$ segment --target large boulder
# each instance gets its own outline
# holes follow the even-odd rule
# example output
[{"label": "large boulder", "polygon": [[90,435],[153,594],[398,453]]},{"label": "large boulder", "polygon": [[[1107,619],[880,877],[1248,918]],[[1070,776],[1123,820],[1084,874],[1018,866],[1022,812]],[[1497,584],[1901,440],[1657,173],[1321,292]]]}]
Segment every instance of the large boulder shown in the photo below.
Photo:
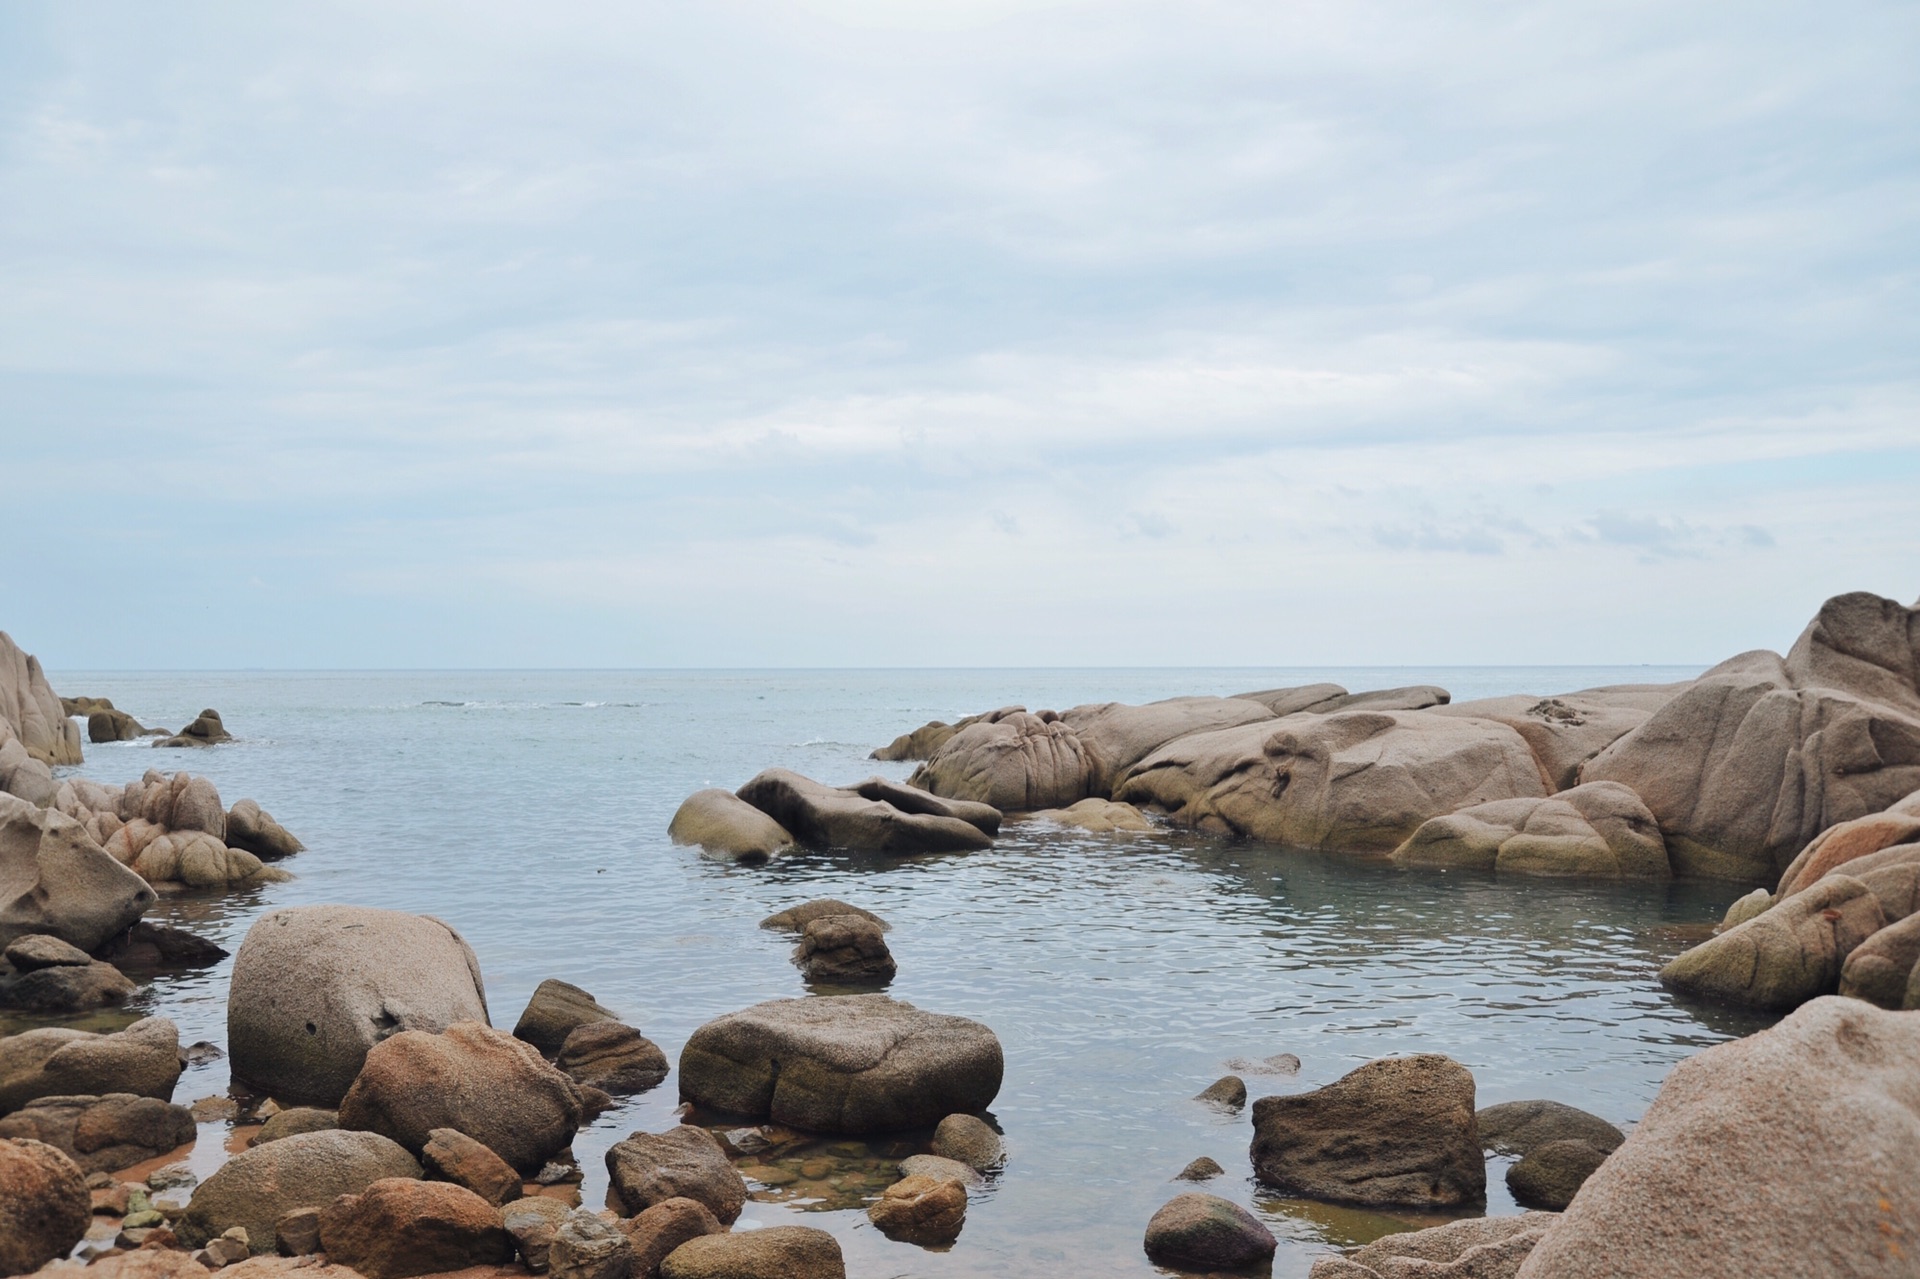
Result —
[{"label": "large boulder", "polygon": [[142,786],[139,816],[152,824],[174,832],[199,831],[224,844],[227,831],[227,815],[216,787],[209,779],[179,771],[162,781]]},{"label": "large boulder", "polygon": [[92,1222],[91,1198],[82,1171],[60,1150],[35,1140],[0,1139],[0,1276],[25,1275],[68,1253],[83,1238]]},{"label": "large boulder", "polygon": [[62,1150],[86,1173],[117,1171],[164,1155],[195,1140],[196,1124],[189,1109],[160,1099],[115,1092],[104,1096],[43,1097],[0,1119],[0,1138],[37,1140]]},{"label": "large boulder", "polygon": [[1256,1175],[1266,1185],[1305,1198],[1383,1206],[1451,1208],[1485,1201],[1485,1168],[1475,1120],[1473,1076],[1463,1066],[1440,1054],[1374,1060],[1313,1093],[1260,1098],[1253,1106],[1254,1139],[1250,1151]]},{"label": "large boulder", "polygon": [[273,1240],[279,1217],[300,1208],[325,1208],[341,1195],[357,1194],[383,1178],[420,1178],[422,1168],[408,1152],[381,1134],[335,1129],[297,1134],[249,1148],[224,1163],[195,1189],[185,1213],[175,1220],[173,1229],[182,1242],[193,1248],[237,1225],[246,1229],[251,1240]]},{"label": "large boulder", "polygon": [[241,799],[226,815],[226,841],[229,845],[246,851],[265,861],[279,860],[304,850],[305,845],[252,799]]},{"label": "large boulder", "polygon": [[78,726],[69,719],[59,697],[52,690],[37,658],[23,652],[8,634],[0,630],[0,736],[12,735],[35,761],[51,766],[78,764],[83,760]]},{"label": "large boulder", "polygon": [[823,1230],[801,1226],[777,1226],[737,1233],[706,1235],[690,1239],[664,1258],[660,1271],[662,1279],[846,1279],[846,1269],[838,1240]]},{"label": "large boulder", "polygon": [[0,794],[0,946],[30,934],[48,934],[90,953],[133,925],[157,899],[153,889],[139,876],[118,863],[75,820],[51,809],[37,808],[12,795]]},{"label": "large boulder", "polygon": [[228,1047],[234,1074],[281,1101],[334,1106],[345,1096],[373,1045],[403,1030],[439,1031],[459,1020],[487,1020],[487,1008],[477,958],[459,933],[436,918],[362,907],[325,905],[278,909],[262,917],[250,928],[235,959],[228,1006]]},{"label": "large boulder", "polygon": [[854,1134],[932,1126],[949,1113],[985,1111],[1000,1088],[1004,1066],[1001,1044],[989,1028],[968,1019],[928,1013],[883,995],[869,994],[769,1001],[706,1023],[689,1038],[680,1061],[681,1097],[718,1110],[818,1132]]},{"label": "large boulder", "polygon": [[1914,613],[1890,600],[1858,592],[1828,600],[1785,658],[1766,652],[1745,653],[1714,668],[1581,768],[1581,781],[1620,781],[1639,793],[1660,823],[1677,873],[1771,883],[1815,836],[1830,826],[1884,810],[1920,787],[1920,690],[1912,685]]},{"label": "large boulder", "polygon": [[1088,764],[1088,794],[1097,797],[1108,796],[1123,773],[1166,743],[1189,734],[1274,720],[1274,711],[1257,700],[1212,697],[1179,697],[1142,705],[1102,703],[1074,707],[1060,714],[1060,721],[1076,735]]},{"label": "large boulder", "polygon": [[1838,991],[1840,995],[1862,999],[1886,1009],[1897,1010],[1908,1006],[1906,996],[1913,974],[1920,969],[1920,913],[1913,913],[1871,935],[1848,955],[1841,969]]},{"label": "large boulder", "polygon": [[330,1262],[348,1267],[369,1279],[406,1279],[418,1275],[458,1270],[471,1266],[500,1265],[512,1261],[516,1249],[494,1206],[463,1186],[395,1177],[374,1181],[358,1194],[342,1195],[319,1214],[319,1238]]},{"label": "large boulder", "polygon": [[414,1153],[423,1150],[435,1129],[453,1128],[483,1143],[514,1167],[530,1174],[570,1144],[583,1119],[583,1103],[577,1086],[527,1042],[478,1022],[457,1022],[440,1033],[406,1030],[373,1046],[338,1111],[341,1127],[382,1133]]},{"label": "large boulder", "polygon": [[1177,823],[1210,832],[1296,846],[1358,852],[1391,852],[1431,818],[1493,800],[1546,797],[1548,789],[1523,738],[1507,725],[1488,720],[1442,716],[1436,712],[1356,710],[1325,716],[1301,715],[1182,737],[1153,753],[1124,775],[1112,798],[1164,810]]},{"label": "large boulder", "polygon": [[136,740],[149,731],[127,712],[109,707],[95,710],[87,715],[87,740],[96,744]]},{"label": "large boulder", "polygon": [[705,1129],[691,1125],[680,1125],[659,1134],[636,1132],[609,1148],[605,1158],[610,1177],[609,1204],[628,1217],[675,1198],[690,1199],[705,1206],[719,1222],[730,1224],[739,1216],[748,1194],[745,1183],[717,1139]]},{"label": "large boulder", "polygon": [[63,1027],[44,1027],[0,1038],[0,1114],[6,1114],[40,1098],[125,1093],[170,1100],[182,1069],[177,1028],[166,1018],[148,1017],[116,1033],[99,1034]]},{"label": "large boulder", "polygon": [[532,1044],[544,1054],[556,1054],[575,1030],[590,1023],[617,1020],[618,1013],[602,1005],[584,988],[550,977],[542,981],[535,990],[514,1028],[514,1036]]},{"label": "large boulder", "polygon": [[1761,914],[1682,953],[1660,970],[1659,980],[1669,988],[1690,995],[1767,1010],[1783,1011],[1836,989],[1848,955],[1886,924],[1880,904],[1866,885],[1850,876],[1834,874]]},{"label": "large boulder", "polygon": [[671,820],[668,833],[674,844],[698,846],[707,852],[748,863],[763,862],[795,846],[795,839],[782,825],[732,793],[716,787],[697,791],[683,802]]},{"label": "large boulder", "polygon": [[1914,1226],[1920,1216],[1920,1018],[1838,998],[1819,998],[1768,1030],[1708,1049],[1674,1067],[1635,1130],[1587,1182],[1559,1220],[1549,1228],[1519,1272],[1522,1279],[1751,1279],[1757,1276],[1799,1275],[1854,1279],[1912,1275],[1915,1264]]},{"label": "large boulder", "polygon": [[1508,1217],[1471,1217],[1420,1230],[1390,1234],[1339,1257],[1323,1257],[1315,1262],[1308,1279],[1513,1279],[1520,1266],[1557,1217],[1555,1213],[1534,1211]]},{"label": "large boulder", "polygon": [[[767,769],[740,788],[739,797],[766,814],[809,847],[903,854],[981,850],[992,846],[992,836],[975,823],[960,816],[928,811],[908,811],[888,801],[865,798],[854,790],[827,786],[783,769]],[[939,801],[931,795],[923,797],[929,807]]]},{"label": "large boulder", "polygon": [[1205,1271],[1240,1269],[1270,1261],[1277,1248],[1277,1240],[1264,1224],[1239,1205],[1215,1195],[1189,1191],[1174,1198],[1161,1207],[1148,1222],[1144,1243],[1146,1254],[1157,1265]]},{"label": "large boulder", "polygon": [[1516,695],[1455,703],[1435,712],[1447,716],[1491,720],[1511,726],[1526,742],[1549,786],[1557,792],[1576,786],[1581,765],[1643,722],[1685,688],[1685,684],[1612,686],[1550,696]]},{"label": "large boulder", "polygon": [[1076,732],[1055,713],[1016,711],[997,712],[957,732],[913,773],[912,783],[937,795],[982,803],[1004,812],[1026,812],[1067,806],[1094,793],[1094,764]]},{"label": "large boulder", "polygon": [[1494,801],[1428,820],[1391,855],[1395,864],[1486,870],[1512,874],[1658,879],[1670,877],[1664,842],[1655,819],[1632,791],[1616,783],[1600,782],[1579,786],[1549,797]]},{"label": "large boulder", "polygon": [[134,983],[112,964],[92,962],[81,965],[52,966],[26,971],[0,972],[0,1008],[41,1013],[74,1012],[120,1004],[137,992]]}]

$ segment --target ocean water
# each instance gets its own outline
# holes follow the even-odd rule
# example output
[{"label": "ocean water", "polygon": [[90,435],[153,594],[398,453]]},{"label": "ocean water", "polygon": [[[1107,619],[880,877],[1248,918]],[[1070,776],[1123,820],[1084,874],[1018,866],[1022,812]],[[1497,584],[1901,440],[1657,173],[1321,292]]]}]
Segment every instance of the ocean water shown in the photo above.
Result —
[{"label": "ocean water", "polygon": [[[912,769],[867,760],[869,750],[922,723],[1012,703],[1051,707],[1335,680],[1353,689],[1436,682],[1468,697],[1686,679],[1696,668],[1467,668],[1463,669],[240,673],[54,672],[61,692],[107,696],[145,722],[174,727],[213,705],[240,740],[208,751],[154,751],[144,742],[90,747],[78,774],[120,783],[154,767],[207,774],[228,802],[251,795],[301,836],[309,850],[285,863],[296,879],[235,894],[167,897],[154,913],[236,949],[253,919],[279,905],[344,902],[437,914],[459,928],[480,956],[494,1023],[510,1028],[537,982],[555,976],[585,987],[676,1057],[703,1021],[762,1000],[806,993],[784,938],[756,927],[762,916],[811,896],[840,896],[884,915],[900,970],[893,996],[991,1025],[1006,1048],[1006,1082],[991,1112],[1010,1148],[1007,1168],[973,1199],[958,1244],[937,1252],[883,1238],[859,1210],[921,1134],[871,1143],[828,1143],[776,1164],[738,1228],[805,1221],[841,1238],[853,1276],[1155,1275],[1140,1242],[1152,1211],[1189,1184],[1169,1180],[1192,1159],[1210,1154],[1228,1171],[1203,1188],[1247,1204],[1283,1239],[1274,1274],[1303,1276],[1319,1253],[1429,1220],[1282,1201],[1251,1181],[1249,1113],[1225,1117],[1190,1099],[1234,1063],[1297,1054],[1298,1075],[1247,1074],[1253,1095],[1310,1089],[1387,1053],[1444,1052],[1473,1069],[1481,1101],[1558,1098],[1630,1126],[1676,1061],[1765,1021],[1675,1002],[1653,980],[1658,966],[1700,937],[1740,890],[1723,884],[1604,885],[1403,871],[1370,862],[1174,834],[1110,839],[1014,823],[988,853],[903,859],[811,852],[753,869],[712,861],[666,840],[667,822],[685,794],[782,765],[833,783]],[[156,1012],[177,1020],[185,1040],[224,1042],[227,966],[158,979],[119,1020]],[[603,1116],[577,1139],[589,1206],[605,1195],[604,1150],[628,1132],[671,1125],[678,1100],[674,1078]],[[228,1085],[224,1061],[190,1069],[175,1099],[220,1095]],[[205,1125],[193,1162],[205,1174],[221,1159],[219,1125]],[[1490,1163],[1488,1212],[1513,1211],[1498,1159]]]}]

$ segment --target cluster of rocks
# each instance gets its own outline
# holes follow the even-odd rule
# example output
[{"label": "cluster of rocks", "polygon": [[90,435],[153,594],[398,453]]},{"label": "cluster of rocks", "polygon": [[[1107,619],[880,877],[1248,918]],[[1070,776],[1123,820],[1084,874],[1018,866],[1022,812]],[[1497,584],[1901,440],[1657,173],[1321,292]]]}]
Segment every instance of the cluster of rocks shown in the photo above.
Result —
[{"label": "cluster of rocks", "polygon": [[794,935],[799,939],[791,958],[810,983],[826,986],[884,986],[893,979],[898,969],[884,937],[891,925],[871,912],[836,899],[817,899],[777,913],[761,921],[761,927]]},{"label": "cluster of rocks", "polygon": [[845,787],[828,786],[784,769],[767,769],[733,793],[715,789],[701,790],[683,802],[670,824],[669,835],[676,843],[697,845],[712,854],[749,862],[763,861],[795,846],[900,854],[974,851],[990,847],[1001,826],[1002,812],[985,804],[943,799],[929,792],[876,777]]},{"label": "cluster of rocks", "polygon": [[97,744],[136,740],[143,737],[156,737],[155,746],[176,748],[212,746],[233,740],[216,709],[203,709],[196,718],[175,734],[161,728],[146,728],[129,713],[115,707],[109,698],[82,696],[58,698],[65,716],[86,720],[88,741]]}]

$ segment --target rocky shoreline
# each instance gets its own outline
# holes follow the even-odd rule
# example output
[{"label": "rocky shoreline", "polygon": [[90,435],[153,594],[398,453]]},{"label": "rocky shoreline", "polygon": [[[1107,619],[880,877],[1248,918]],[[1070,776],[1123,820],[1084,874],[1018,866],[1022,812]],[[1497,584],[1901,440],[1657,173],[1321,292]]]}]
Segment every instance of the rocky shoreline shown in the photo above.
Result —
[{"label": "rocky shoreline", "polygon": [[[1691,682],[1459,703],[1431,686],[1355,694],[1331,685],[1035,712],[1013,707],[908,732],[874,756],[921,762],[912,779],[829,786],[783,769],[691,796],[671,823],[673,841],[751,865],[803,847],[954,856],[991,847],[1008,821],[1050,821],[1121,841],[1171,826],[1450,873],[1641,880],[1707,877],[1761,882],[1719,930],[1660,974],[1677,994],[1790,1013],[1773,1029],[1707,1050],[1678,1067],[1630,1133],[1558,1102],[1477,1107],[1473,1074],[1438,1051],[1371,1061],[1323,1088],[1257,1100],[1243,1173],[1278,1195],[1330,1203],[1469,1214],[1485,1207],[1487,1154],[1515,1157],[1506,1185],[1527,1213],[1404,1232],[1314,1264],[1315,1279],[1439,1276],[1912,1274],[1920,1238],[1920,707],[1920,620],[1895,602],[1857,594],[1828,602],[1786,656],[1744,653]],[[752,1190],[819,1177],[896,1247],[946,1249],[963,1233],[970,1195],[1004,1175],[1020,1144],[990,1119],[1007,1063],[990,1027],[894,1000],[887,921],[847,901],[819,900],[768,917],[814,994],[753,1004],[705,1023],[670,1054],[568,981],[544,982],[509,1033],[494,1028],[478,956],[453,927],[431,917],[342,905],[287,907],[256,918],[234,958],[224,1047],[247,1144],[198,1184],[177,1163],[196,1116],[172,1097],[190,1047],[158,1016],[108,1034],[51,1026],[0,1038],[0,1275],[81,1269],[149,1277],[315,1270],[385,1279],[449,1272],[593,1279],[748,1279],[845,1275],[835,1236],[803,1225],[731,1229]],[[159,893],[267,882],[302,845],[252,800],[226,806],[206,778],[156,771],[118,788],[53,773],[80,760],[79,714],[94,741],[133,741],[146,729],[107,702],[56,697],[36,663],[0,634],[0,1007],[49,1014],[118,1002],[135,986],[111,960],[135,947],[170,964],[211,962],[206,943],[141,919]],[[1201,1159],[1174,1177],[1140,1244],[1153,1263],[1181,1272],[1263,1273],[1280,1245],[1263,1222],[1234,1201],[1193,1187],[1229,1170]],[[682,1123],[622,1139],[607,1153],[607,1207],[582,1206],[572,1140],[596,1113],[676,1076]],[[835,1176],[835,1142],[885,1142],[885,1164]],[[157,745],[216,747],[228,730],[212,711]],[[1245,1082],[1229,1075],[1200,1099],[1234,1117],[1247,1107]]]}]

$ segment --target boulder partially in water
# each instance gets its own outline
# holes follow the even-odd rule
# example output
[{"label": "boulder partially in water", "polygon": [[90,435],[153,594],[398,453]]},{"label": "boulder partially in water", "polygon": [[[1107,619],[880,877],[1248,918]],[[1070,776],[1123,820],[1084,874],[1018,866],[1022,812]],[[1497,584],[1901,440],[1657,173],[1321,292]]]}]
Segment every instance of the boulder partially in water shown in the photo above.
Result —
[{"label": "boulder partially in water", "polygon": [[912,783],[937,795],[985,804],[1003,812],[1025,812],[1064,807],[1095,793],[1095,765],[1076,732],[1051,710],[1037,714],[1019,710],[994,713],[956,733],[913,773]]},{"label": "boulder partially in water", "polygon": [[746,1185],[716,1138],[704,1128],[682,1124],[661,1134],[634,1132],[607,1150],[606,1163],[610,1177],[609,1204],[628,1216],[677,1198],[691,1199],[707,1208],[719,1222],[731,1224],[739,1215],[747,1197]]},{"label": "boulder partially in water", "polygon": [[42,1098],[127,1093],[169,1101],[182,1070],[177,1028],[171,1020],[149,1016],[115,1033],[99,1034],[63,1027],[43,1027],[0,1038],[0,1115]]},{"label": "boulder partially in water", "polygon": [[663,1051],[636,1028],[615,1021],[599,1020],[580,1025],[569,1034],[555,1058],[555,1065],[578,1084],[596,1088],[613,1095],[626,1095],[646,1091],[658,1085],[669,1074],[669,1063]]},{"label": "boulder partially in water", "polygon": [[890,982],[897,970],[880,925],[856,915],[817,917],[806,924],[792,958],[810,983],[877,986]]},{"label": "boulder partially in water", "polygon": [[234,804],[227,814],[226,842],[231,846],[244,850],[265,861],[279,860],[304,850],[305,845],[253,799],[242,799]]},{"label": "boulder partially in water", "polygon": [[881,1233],[894,1240],[926,1246],[948,1245],[955,1241],[963,1226],[968,1200],[966,1186],[960,1181],[915,1174],[887,1187],[867,1211],[868,1218]]},{"label": "boulder partially in water", "polygon": [[781,824],[731,792],[715,788],[699,790],[682,802],[671,821],[667,834],[677,845],[695,845],[709,853],[748,863],[763,862],[796,846],[794,838]]},{"label": "boulder partially in water", "polygon": [[1663,879],[1671,876],[1662,835],[1651,813],[1631,790],[1616,783],[1589,783],[1548,797],[1493,801],[1426,821],[1391,856],[1396,864],[1486,870],[1507,874]]},{"label": "boulder partially in water", "polygon": [[402,1030],[439,1031],[461,1020],[486,1021],[487,1009],[477,957],[457,931],[436,918],[354,906],[323,905],[279,909],[262,916],[249,930],[235,959],[228,1003],[228,1045],[235,1075],[282,1101],[334,1107],[345,1097],[373,1045]]},{"label": "boulder partially in water", "polygon": [[1604,1152],[1610,1152],[1624,1141],[1625,1135],[1619,1128],[1598,1116],[1561,1102],[1549,1100],[1522,1100],[1488,1106],[1476,1112],[1476,1129],[1485,1149],[1499,1154],[1522,1155],[1549,1143],[1570,1140],[1583,1141]]},{"label": "boulder partially in water", "polygon": [[1129,834],[1153,832],[1158,828],[1142,811],[1133,805],[1094,797],[1081,800],[1065,808],[1042,810],[1031,815],[1032,820],[1073,828],[1096,834]]},{"label": "boulder partially in water", "polygon": [[113,1172],[159,1157],[195,1140],[196,1125],[188,1108],[162,1100],[123,1092],[99,1096],[65,1096],[40,1098],[0,1120],[0,1138],[36,1140],[55,1147],[73,1159],[84,1173]]},{"label": "boulder partially in water", "polygon": [[1666,987],[1691,995],[1760,1009],[1785,1011],[1836,989],[1845,963],[1854,950],[1885,925],[1885,917],[1874,895],[1862,881],[1835,873],[1759,915],[1682,953],[1660,970],[1659,979]]},{"label": "boulder partially in water", "polygon": [[12,795],[0,794],[0,946],[29,935],[45,933],[90,953],[137,922],[157,898],[150,885],[113,859],[74,819],[51,809],[37,807]]},{"label": "boulder partially in water", "polygon": [[207,707],[190,723],[173,736],[160,739],[153,744],[157,747],[176,748],[206,747],[232,741],[232,736],[225,728],[219,711]]},{"label": "boulder partially in water", "polygon": [[1570,1203],[1585,1182],[1607,1158],[1607,1152],[1583,1140],[1569,1139],[1544,1143],[1529,1151],[1507,1170],[1505,1181],[1516,1202],[1524,1207],[1559,1211]]},{"label": "boulder partially in water", "polygon": [[852,915],[871,921],[884,932],[891,929],[890,924],[873,912],[837,899],[828,898],[811,900],[782,910],[761,920],[759,924],[761,928],[798,934],[804,931],[806,925],[816,919],[840,915]]},{"label": "boulder partially in water", "polygon": [[1913,1224],[1920,1216],[1920,1017],[1881,1010],[1859,1001],[1830,997],[1813,1000],[1768,1030],[1708,1049],[1676,1065],[1627,1141],[1596,1171],[1519,1271],[1523,1279],[1745,1279],[1775,1275],[1896,1276],[1914,1272]]},{"label": "boulder partially in water", "polygon": [[1062,713],[1059,720],[1077,737],[1088,764],[1087,794],[1098,797],[1110,795],[1122,774],[1169,741],[1198,732],[1229,728],[1248,723],[1273,721],[1275,713],[1264,703],[1247,699],[1189,696],[1136,705],[1113,702],[1077,706]]},{"label": "boulder partially in water", "polygon": [[951,1113],[985,1111],[999,1090],[1005,1065],[1000,1043],[988,1027],[964,1018],[928,1013],[882,994],[815,997],[767,1002],[708,1022],[689,1037],[680,1061],[681,1097],[727,1113],[765,1119],[814,1132],[856,1134],[932,1126]]},{"label": "boulder partially in water", "polygon": [[550,977],[542,981],[535,990],[514,1028],[513,1034],[548,1055],[558,1053],[570,1035],[580,1027],[597,1022],[617,1020],[618,1013],[602,1005],[584,988]]},{"label": "boulder partially in water", "polygon": [[993,839],[970,809],[955,812],[933,795],[918,795],[910,811],[884,799],[870,799],[851,789],[830,787],[784,769],[767,769],[748,782],[738,791],[740,798],[769,816],[808,847],[902,854],[973,851],[991,847]]},{"label": "boulder partially in water", "polygon": [[1277,1240],[1265,1225],[1244,1208],[1219,1196],[1191,1191],[1173,1198],[1156,1212],[1147,1226],[1144,1245],[1148,1258],[1158,1265],[1196,1270],[1236,1270],[1270,1261],[1277,1248]]},{"label": "boulder partially in water", "polygon": [[1299,1197],[1370,1205],[1451,1208],[1485,1201],[1485,1166],[1475,1121],[1473,1076],[1462,1065],[1440,1054],[1374,1060],[1313,1093],[1260,1098],[1253,1105],[1254,1139],[1249,1153],[1260,1182]]}]

